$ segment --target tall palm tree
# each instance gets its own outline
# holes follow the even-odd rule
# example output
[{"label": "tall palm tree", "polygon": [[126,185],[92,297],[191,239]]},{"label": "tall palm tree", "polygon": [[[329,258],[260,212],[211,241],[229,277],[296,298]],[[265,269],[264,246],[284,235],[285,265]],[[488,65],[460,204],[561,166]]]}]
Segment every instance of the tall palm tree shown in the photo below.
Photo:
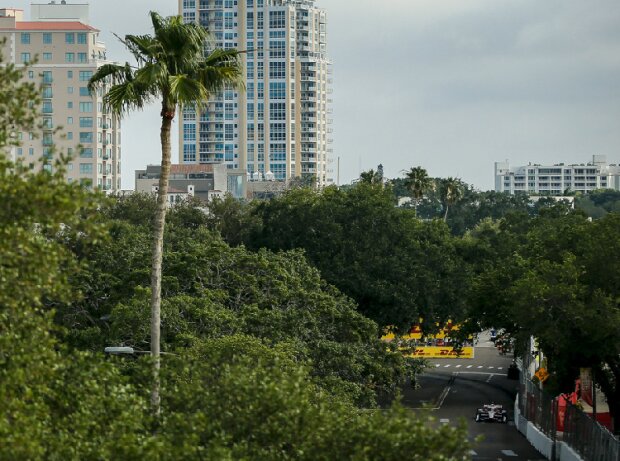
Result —
[{"label": "tall palm tree", "polygon": [[428,175],[427,171],[419,166],[417,167],[413,167],[406,173],[405,186],[410,193],[414,201],[414,209],[417,216],[417,208],[421,201],[425,193],[433,187],[433,180]]},{"label": "tall palm tree", "polygon": [[449,206],[454,204],[462,198],[464,193],[462,181],[457,178],[449,177],[443,180],[441,186],[441,196],[445,206],[444,221],[447,221]]},{"label": "tall palm tree", "polygon": [[160,318],[163,239],[167,204],[168,182],[171,160],[171,126],[178,107],[194,105],[199,107],[207,102],[211,94],[229,85],[236,86],[241,84],[242,70],[238,51],[217,49],[205,55],[204,47],[209,37],[205,29],[194,23],[185,24],[181,16],[175,16],[164,18],[155,12],[149,12],[155,35],[127,35],[121,41],[135,57],[138,66],[111,64],[103,65],[91,78],[88,85],[91,91],[111,85],[103,99],[104,104],[112,114],[119,117],[134,110],[139,110],[149,103],[157,101],[161,103],[161,120],[160,136],[162,153],[161,170],[157,199],[157,210],[153,225],[154,229],[151,268],[151,353],[153,361],[153,382],[151,401],[155,414],[159,415],[160,401],[159,379],[160,361]]}]

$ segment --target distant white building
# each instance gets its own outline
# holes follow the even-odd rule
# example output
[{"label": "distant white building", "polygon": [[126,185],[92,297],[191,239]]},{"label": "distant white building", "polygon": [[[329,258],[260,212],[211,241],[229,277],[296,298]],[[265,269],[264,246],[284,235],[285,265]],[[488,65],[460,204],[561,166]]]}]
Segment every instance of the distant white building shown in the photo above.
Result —
[{"label": "distant white building", "polygon": [[562,163],[551,165],[530,164],[511,168],[508,161],[495,163],[495,190],[499,192],[509,192],[510,194],[523,193],[534,195],[562,195],[565,191],[582,192],[587,192],[598,189],[609,189],[620,190],[620,164],[608,164],[605,155],[594,155],[591,162],[584,164],[576,164],[566,165]]}]

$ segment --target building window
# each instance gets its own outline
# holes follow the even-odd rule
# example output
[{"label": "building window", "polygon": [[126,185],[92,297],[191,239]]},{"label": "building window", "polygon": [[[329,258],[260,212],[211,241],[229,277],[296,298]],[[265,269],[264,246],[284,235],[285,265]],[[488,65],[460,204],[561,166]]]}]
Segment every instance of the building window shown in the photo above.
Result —
[{"label": "building window", "polygon": [[286,11],[270,11],[269,16],[269,25],[270,29],[274,29],[285,28],[286,22]]},{"label": "building window", "polygon": [[184,141],[195,141],[196,139],[196,125],[194,124],[184,124],[183,129],[183,137]]},{"label": "building window", "polygon": [[91,94],[88,88],[89,87],[81,87],[80,86],[79,91],[80,96],[84,97],[88,97],[92,95]]},{"label": "building window", "polygon": [[42,104],[42,112],[45,114],[51,113],[53,112],[52,105],[51,101],[44,101]]},{"label": "building window", "polygon": [[73,125],[73,117],[67,117],[67,125]]},{"label": "building window", "polygon": [[82,81],[89,81],[93,74],[93,72],[91,71],[80,71],[79,74],[79,80]]},{"label": "building window", "polygon": [[42,88],[42,97],[48,99],[53,97],[52,87],[51,86],[47,86]]},{"label": "building window", "polygon": [[77,33],[77,40],[78,44],[87,44],[87,34],[85,33]]},{"label": "building window", "polygon": [[183,147],[183,158],[184,162],[195,162],[196,160],[196,145],[194,144],[184,144]]},{"label": "building window", "polygon": [[93,158],[93,149],[91,148],[82,148],[80,152],[80,158]]},{"label": "building window", "polygon": [[52,34],[50,33],[43,33],[42,40],[43,40],[43,44],[52,44]]},{"label": "building window", "polygon": [[21,33],[21,44],[30,44],[30,33]]},{"label": "building window", "polygon": [[80,112],[85,113],[89,113],[93,111],[93,103],[91,102],[80,102],[79,104],[79,108]]},{"label": "building window", "polygon": [[281,99],[285,99],[286,95],[286,86],[285,82],[270,82],[270,89],[269,87],[270,92],[269,96],[271,100]]},{"label": "building window", "polygon": [[74,44],[75,42],[75,34],[73,33],[65,33],[65,43],[68,44]]},{"label": "building window", "polygon": [[73,77],[73,71],[69,70],[68,72],[67,70],[67,79],[72,79]]},{"label": "building window", "polygon": [[78,63],[87,63],[88,61],[88,57],[87,53],[77,53],[78,59]]},{"label": "building window", "polygon": [[73,140],[73,132],[67,132],[67,140]]},{"label": "building window", "polygon": [[92,128],[93,126],[93,118],[91,117],[80,117],[80,121],[79,123],[81,128]]},{"label": "building window", "polygon": [[26,64],[30,62],[30,53],[26,53],[28,52],[24,53],[21,53],[21,62]]},{"label": "building window", "polygon": [[46,52],[44,52],[43,55],[43,60],[48,61],[52,60],[52,53]]},{"label": "building window", "polygon": [[284,79],[286,76],[286,63],[282,61],[273,61],[269,63],[269,75],[270,79]]},{"label": "building window", "polygon": [[67,102],[67,109],[73,109],[73,103],[74,102],[71,101]]},{"label": "building window", "polygon": [[92,174],[93,170],[93,165],[90,163],[80,163],[80,167],[79,170],[80,174]]},{"label": "building window", "polygon": [[65,53],[65,61],[68,63],[73,63],[75,60],[75,54],[73,53]]},{"label": "building window", "polygon": [[80,132],[80,143],[92,143],[93,141],[93,133],[91,132]]}]

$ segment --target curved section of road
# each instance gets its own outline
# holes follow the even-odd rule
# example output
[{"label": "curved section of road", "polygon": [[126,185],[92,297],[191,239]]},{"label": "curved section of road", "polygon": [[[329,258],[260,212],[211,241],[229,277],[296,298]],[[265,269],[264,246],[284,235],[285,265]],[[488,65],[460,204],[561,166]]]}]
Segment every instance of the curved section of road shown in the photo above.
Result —
[{"label": "curved section of road", "polygon": [[[499,354],[488,337],[483,336],[476,346],[474,359],[456,359],[432,360],[428,371],[418,378],[419,389],[413,389],[409,384],[402,389],[402,404],[416,411],[431,412],[440,424],[457,424],[462,420],[466,421],[471,441],[482,438],[481,442],[473,442],[472,459],[476,461],[499,460],[540,460],[544,459],[516,429],[512,421],[514,408],[514,402],[518,387],[518,381],[507,379],[507,370],[514,357]],[[493,423],[475,423],[475,410],[485,403],[494,403],[501,404],[509,411],[509,424]]]}]

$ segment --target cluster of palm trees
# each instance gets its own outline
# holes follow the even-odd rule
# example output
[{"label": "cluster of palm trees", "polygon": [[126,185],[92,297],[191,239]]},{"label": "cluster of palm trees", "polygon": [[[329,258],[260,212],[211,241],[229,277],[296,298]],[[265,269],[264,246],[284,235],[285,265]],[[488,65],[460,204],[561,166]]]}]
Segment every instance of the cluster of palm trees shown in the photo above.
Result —
[{"label": "cluster of palm trees", "polygon": [[427,171],[423,168],[419,166],[410,168],[405,174],[405,186],[411,195],[416,213],[419,205],[427,193],[432,190],[438,189],[444,205],[444,221],[447,221],[449,207],[460,200],[463,196],[463,184],[461,180],[457,178],[451,177],[444,179],[436,179],[429,177]]},{"label": "cluster of palm trees", "polygon": [[99,88],[107,89],[103,101],[106,108],[115,116],[120,117],[132,111],[142,109],[151,102],[161,102],[161,124],[160,133],[162,157],[157,203],[157,211],[153,224],[154,231],[151,268],[151,352],[153,363],[153,380],[151,394],[151,402],[155,416],[160,415],[160,319],[163,240],[167,205],[168,183],[171,160],[171,126],[177,110],[187,106],[199,107],[206,104],[211,94],[229,86],[236,87],[242,86],[243,73],[238,51],[217,49],[205,54],[205,47],[210,37],[204,28],[194,23],[185,23],[180,15],[164,18],[154,11],[150,14],[154,35],[126,35],[121,41],[134,56],[136,64],[106,64],[99,68],[89,82],[89,89],[93,91]]}]

